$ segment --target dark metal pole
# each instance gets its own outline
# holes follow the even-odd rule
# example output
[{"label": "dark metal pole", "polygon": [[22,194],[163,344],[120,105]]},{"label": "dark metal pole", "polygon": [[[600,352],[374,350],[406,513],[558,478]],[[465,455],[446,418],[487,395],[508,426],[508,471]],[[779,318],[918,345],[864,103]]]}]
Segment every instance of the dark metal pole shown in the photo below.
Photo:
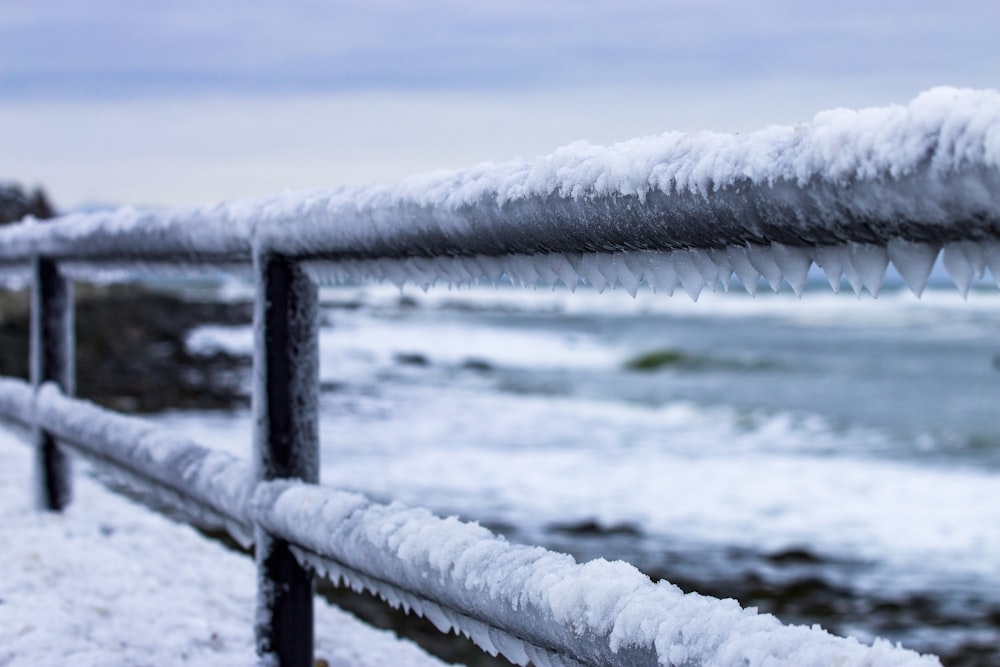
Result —
[{"label": "dark metal pole", "polygon": [[[65,394],[72,395],[74,391],[74,309],[72,283],[61,275],[56,262],[43,258],[35,258],[33,264],[32,310],[30,344],[32,383],[36,388],[47,382],[55,382]],[[39,507],[55,511],[62,510],[71,500],[70,460],[49,433],[36,423],[35,428],[36,458],[36,501]]]},{"label": "dark metal pole", "polygon": [[[254,446],[258,480],[299,479],[314,483],[318,481],[318,429],[317,422],[318,380],[318,291],[316,285],[297,263],[280,257],[264,256],[256,258],[257,282],[255,310],[254,409],[256,422]],[[284,667],[313,667],[313,575],[297,562],[287,542],[272,536],[258,526],[255,533],[258,586],[256,636],[258,653]]]}]

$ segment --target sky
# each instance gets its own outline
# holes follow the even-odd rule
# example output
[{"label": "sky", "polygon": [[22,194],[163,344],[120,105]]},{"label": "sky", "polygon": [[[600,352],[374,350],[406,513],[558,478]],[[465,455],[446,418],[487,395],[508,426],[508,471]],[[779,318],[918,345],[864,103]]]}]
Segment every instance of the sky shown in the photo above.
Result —
[{"label": "sky", "polygon": [[1000,3],[995,0],[910,0],[815,2],[804,0],[604,0],[421,0],[282,0],[147,0],[0,0],[0,179],[44,186],[61,209],[100,204],[181,205],[267,195],[286,190],[397,181],[412,173],[539,156],[578,139],[603,144],[674,130],[745,132],[771,125],[806,121],[822,109],[906,103],[922,90],[939,85],[1000,89]]}]

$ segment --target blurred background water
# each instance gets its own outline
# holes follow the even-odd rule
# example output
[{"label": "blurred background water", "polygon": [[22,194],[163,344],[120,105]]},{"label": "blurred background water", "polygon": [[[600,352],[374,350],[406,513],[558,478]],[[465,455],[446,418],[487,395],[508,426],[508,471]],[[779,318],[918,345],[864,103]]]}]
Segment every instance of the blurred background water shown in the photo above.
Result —
[{"label": "blurred background water", "polygon": [[[995,664],[1000,655],[1000,427],[995,408],[1000,390],[1000,293],[976,288],[965,302],[952,287],[932,286],[919,301],[902,287],[888,286],[877,299],[834,293],[816,284],[799,300],[789,294],[748,296],[741,290],[703,295],[698,302],[648,293],[537,291],[509,288],[433,289],[426,294],[387,287],[332,288],[323,291],[321,435],[323,483],[478,521],[516,541],[541,544],[583,558],[625,559],[656,578],[775,613],[786,622],[814,624],[867,641],[880,635],[919,650],[939,653],[949,665]],[[246,409],[233,412],[174,411],[156,418],[208,444],[249,456],[252,422]],[[195,352],[250,352],[253,338],[249,326],[210,326],[193,330],[187,344]],[[224,298],[239,300],[248,294],[238,285]]]}]

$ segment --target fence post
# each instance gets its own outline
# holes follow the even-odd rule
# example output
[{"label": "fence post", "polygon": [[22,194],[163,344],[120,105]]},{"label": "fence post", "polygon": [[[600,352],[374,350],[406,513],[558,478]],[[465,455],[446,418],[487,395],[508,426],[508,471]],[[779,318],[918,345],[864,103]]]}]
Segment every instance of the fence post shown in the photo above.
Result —
[{"label": "fence post", "polygon": [[[257,281],[254,318],[255,334],[254,363],[255,464],[257,481],[290,478],[318,482],[318,428],[317,424],[318,378],[318,287],[297,263],[285,258],[263,255],[254,258]],[[304,667],[313,665],[313,578],[310,572],[298,564],[287,543],[256,527],[255,537],[258,578],[256,628],[257,651],[262,657],[282,667]]]},{"label": "fence post", "polygon": [[[56,262],[36,256],[33,260],[33,275],[30,335],[30,371],[32,384],[36,388],[47,382],[55,382],[65,394],[72,395],[74,391],[74,311],[72,283],[62,275]],[[72,490],[69,459],[49,432],[36,423],[34,430],[36,453],[35,471],[36,503],[40,508],[56,511],[63,509],[70,501]]]}]

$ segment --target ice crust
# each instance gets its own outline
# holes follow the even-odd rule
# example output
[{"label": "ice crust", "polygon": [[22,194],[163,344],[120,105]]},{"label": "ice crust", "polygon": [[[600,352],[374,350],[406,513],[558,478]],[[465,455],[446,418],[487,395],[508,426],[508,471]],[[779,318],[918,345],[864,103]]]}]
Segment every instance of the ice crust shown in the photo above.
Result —
[{"label": "ice crust", "polygon": [[940,245],[890,238],[885,246],[854,243],[836,246],[798,247],[776,243],[769,246],[736,246],[725,249],[685,249],[670,251],[625,251],[613,253],[552,253],[541,255],[484,256],[437,259],[313,261],[305,263],[311,274],[322,284],[351,284],[367,278],[391,283],[401,288],[409,284],[427,290],[440,284],[455,287],[483,284],[499,285],[508,280],[518,286],[538,288],[567,287],[572,290],[584,283],[600,291],[621,288],[634,296],[643,283],[654,291],[671,295],[679,289],[696,301],[703,290],[728,291],[735,275],[749,294],[756,294],[762,283],[776,293],[785,287],[800,297],[813,264],[822,269],[834,292],[839,292],[845,280],[858,297],[864,292],[878,297],[890,260],[912,292],[920,297],[939,254],[944,256],[944,266],[964,297],[974,278],[983,278],[988,267],[995,283],[1000,287],[1000,243],[964,241]]},{"label": "ice crust", "polygon": [[391,602],[425,615],[441,629],[461,631],[490,653],[501,653],[517,664],[560,665],[756,665],[808,667],[812,665],[872,666],[939,665],[938,660],[878,641],[872,646],[832,636],[820,629],[781,625],[774,617],[739,607],[737,602],[684,593],[666,581],[655,584],[628,563],[597,560],[578,565],[572,557],[535,547],[513,545],[478,525],[434,516],[428,510],[375,503],[360,495],[300,482],[276,481],[256,483],[250,466],[228,455],[208,450],[134,417],[126,417],[62,395],[54,384],[44,385],[36,392],[23,381],[0,379],[0,416],[24,423],[40,418],[59,440],[162,486],[172,498],[180,494],[215,514],[235,536],[246,539],[251,525],[298,545],[298,555],[307,564],[355,587],[371,589]]},{"label": "ice crust", "polygon": [[100,461],[109,462],[126,475],[125,484],[138,480],[137,487],[153,494],[163,505],[184,510],[203,526],[226,528],[235,539],[245,544],[251,543],[252,523],[246,509],[253,490],[252,466],[227,453],[211,450],[177,436],[148,421],[115,413],[87,402],[64,396],[56,384],[45,384],[37,392],[28,384],[19,380],[0,378],[0,416],[28,425],[37,419],[60,441]]},{"label": "ice crust", "polygon": [[[251,560],[177,522],[148,511],[81,476],[74,481],[74,503],[61,513],[31,511],[30,484],[24,473],[32,467],[32,450],[0,427],[0,523],[4,528],[4,539],[0,541],[0,561],[7,572],[0,580],[0,663],[7,667],[136,667],[140,666],[259,667],[263,663],[253,650],[254,565]],[[387,631],[375,629],[322,600],[315,601],[316,663],[337,667],[443,667],[447,665]]]},{"label": "ice crust", "polygon": [[464,632],[487,651],[502,653],[515,663],[611,665],[759,665],[808,667],[814,665],[939,665],[938,660],[877,641],[873,646],[835,637],[816,627],[783,626],[773,616],[742,608],[735,602],[686,593],[665,581],[655,584],[629,564],[601,559],[578,565],[570,556],[509,543],[484,528],[397,504],[376,504],[359,495],[299,483],[271,482],[259,485],[254,497],[255,516],[268,531],[297,543],[304,562],[355,587],[372,590],[392,603],[427,615],[439,628]]},{"label": "ice crust", "polygon": [[139,274],[170,262],[247,265],[256,252],[328,262],[318,273],[331,281],[378,279],[421,285],[497,282],[505,275],[517,284],[540,286],[583,281],[599,289],[620,286],[633,293],[643,281],[668,294],[678,287],[695,299],[704,289],[726,289],[733,274],[753,293],[761,280],[774,290],[785,282],[798,294],[811,262],[821,266],[836,290],[844,277],[855,291],[878,292],[887,261],[892,260],[915,293],[923,290],[927,260],[944,247],[945,265],[961,291],[987,266],[996,279],[1000,233],[1000,92],[935,87],[903,106],[821,112],[804,125],[770,127],[750,134],[670,133],[603,147],[578,142],[539,158],[417,175],[394,185],[343,188],[188,208],[73,214],[43,225],[31,220],[0,230],[0,262],[21,263],[34,253],[74,261],[101,276],[102,267],[134,264]]}]

